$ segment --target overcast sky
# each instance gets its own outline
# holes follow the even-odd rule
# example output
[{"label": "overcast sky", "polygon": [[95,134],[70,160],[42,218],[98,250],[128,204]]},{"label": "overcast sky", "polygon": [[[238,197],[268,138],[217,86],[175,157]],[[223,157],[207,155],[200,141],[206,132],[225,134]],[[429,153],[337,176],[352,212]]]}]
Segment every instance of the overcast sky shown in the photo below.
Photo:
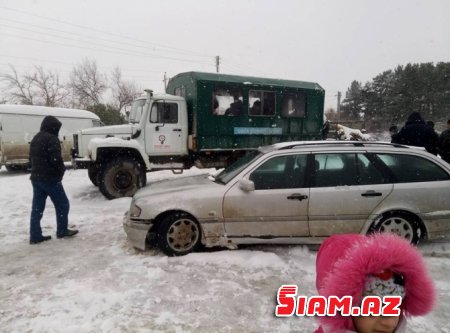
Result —
[{"label": "overcast sky", "polygon": [[141,87],[162,91],[164,71],[169,77],[181,72],[196,70],[215,72],[215,55],[221,56],[220,72],[226,73],[318,82],[326,91],[326,107],[335,106],[337,91],[345,92],[353,79],[365,83],[381,72],[409,63],[450,61],[450,0],[378,0],[374,1],[354,0],[251,0],[226,1],[206,0],[129,0],[125,1],[95,0],[0,0],[0,72],[8,71],[8,64],[13,64],[21,73],[36,65],[58,71],[64,76],[68,75],[72,67],[84,58],[95,59],[102,70],[109,72],[118,65],[127,79],[136,81]]}]

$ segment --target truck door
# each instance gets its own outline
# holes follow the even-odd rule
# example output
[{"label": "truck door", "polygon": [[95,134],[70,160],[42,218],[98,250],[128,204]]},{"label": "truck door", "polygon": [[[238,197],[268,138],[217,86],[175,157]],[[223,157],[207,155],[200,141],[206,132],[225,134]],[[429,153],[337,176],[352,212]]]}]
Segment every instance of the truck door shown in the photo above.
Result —
[{"label": "truck door", "polygon": [[186,112],[182,106],[182,103],[175,101],[167,101],[161,100],[153,103],[150,112],[149,120],[146,120],[145,131],[145,141],[146,151],[148,155],[183,155],[187,154],[187,119]]}]

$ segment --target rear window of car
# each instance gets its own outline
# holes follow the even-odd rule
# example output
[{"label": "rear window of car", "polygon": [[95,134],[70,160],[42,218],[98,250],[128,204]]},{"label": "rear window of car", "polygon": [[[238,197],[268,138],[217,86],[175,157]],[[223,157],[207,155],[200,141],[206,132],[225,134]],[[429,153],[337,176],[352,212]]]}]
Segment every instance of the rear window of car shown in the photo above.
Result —
[{"label": "rear window of car", "polygon": [[443,168],[431,161],[421,157],[401,154],[376,154],[381,160],[390,170],[394,176],[397,183],[416,182],[443,181],[450,180],[450,176]]}]

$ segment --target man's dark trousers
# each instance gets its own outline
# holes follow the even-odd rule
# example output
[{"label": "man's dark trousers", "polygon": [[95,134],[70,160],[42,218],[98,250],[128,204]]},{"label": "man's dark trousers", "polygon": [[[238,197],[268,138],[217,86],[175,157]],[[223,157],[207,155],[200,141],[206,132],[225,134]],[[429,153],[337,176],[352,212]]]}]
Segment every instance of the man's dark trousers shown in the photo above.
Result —
[{"label": "man's dark trousers", "polygon": [[60,237],[66,234],[68,227],[68,216],[70,204],[61,182],[46,182],[32,181],[33,191],[33,198],[31,215],[30,226],[30,241],[38,241],[43,238],[40,223],[45,207],[47,197],[50,197],[55,207],[57,223],[57,229],[56,236]]}]

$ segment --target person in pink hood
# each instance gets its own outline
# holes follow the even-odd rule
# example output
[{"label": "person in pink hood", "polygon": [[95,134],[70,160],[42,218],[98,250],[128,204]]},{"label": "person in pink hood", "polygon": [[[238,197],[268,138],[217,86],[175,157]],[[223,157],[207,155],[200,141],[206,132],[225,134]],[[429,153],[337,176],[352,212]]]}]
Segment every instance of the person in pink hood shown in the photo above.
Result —
[{"label": "person in pink hood", "polygon": [[326,297],[333,296],[341,297],[346,296],[351,296],[353,305],[359,305],[365,296],[402,296],[401,315],[392,317],[384,316],[331,316],[319,317],[320,326],[315,333],[334,333],[347,332],[370,333],[394,333],[406,332],[406,317],[424,315],[431,311],[436,298],[434,285],[426,270],[422,257],[418,250],[405,240],[393,234],[374,234],[369,236],[357,234],[334,235],[326,239],[320,247],[316,261],[316,285],[319,295]]}]

